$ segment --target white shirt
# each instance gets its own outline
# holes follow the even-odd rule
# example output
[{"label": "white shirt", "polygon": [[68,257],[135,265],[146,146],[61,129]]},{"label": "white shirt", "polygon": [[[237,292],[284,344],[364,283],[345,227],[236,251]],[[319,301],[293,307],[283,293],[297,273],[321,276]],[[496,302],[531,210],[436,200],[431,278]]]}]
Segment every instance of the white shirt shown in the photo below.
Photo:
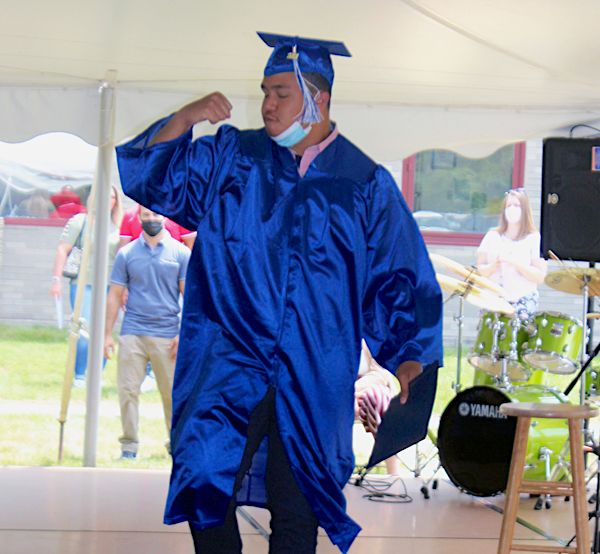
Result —
[{"label": "white shirt", "polygon": [[[520,240],[512,240],[504,235],[500,235],[497,231],[491,230],[484,237],[478,249],[478,253],[486,253],[488,265],[500,257],[507,258],[519,264],[527,266],[531,265],[532,260],[540,258],[540,246],[541,238],[539,233],[535,232]],[[524,276],[510,263],[501,263],[501,268],[488,277],[506,290],[508,301],[515,301],[537,290],[537,284]]]}]

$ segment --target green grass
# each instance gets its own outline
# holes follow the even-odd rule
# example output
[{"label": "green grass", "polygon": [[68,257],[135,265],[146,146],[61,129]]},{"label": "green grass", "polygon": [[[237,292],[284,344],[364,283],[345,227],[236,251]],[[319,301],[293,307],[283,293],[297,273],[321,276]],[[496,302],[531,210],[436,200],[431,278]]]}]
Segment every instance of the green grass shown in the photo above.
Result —
[{"label": "green grass", "polygon": [[[56,407],[51,414],[1,414],[0,419],[0,465],[57,465],[59,424],[56,418],[59,412],[63,379],[67,353],[67,331],[49,327],[19,327],[0,324],[0,402],[32,402]],[[119,460],[121,426],[119,417],[100,417],[98,434],[97,467],[170,468],[170,460],[163,445],[167,435],[163,419],[140,418],[140,449],[137,460],[124,462]],[[440,370],[433,413],[440,415],[455,395],[454,384],[456,380],[456,349],[445,349],[444,367]],[[83,457],[84,416],[70,416],[65,426],[65,436],[63,465],[81,466]],[[102,402],[118,405],[116,377],[116,356],[107,363],[103,373]],[[465,359],[469,348],[462,348],[461,381],[463,390],[472,386],[474,369]],[[549,374],[547,383],[564,391],[574,375],[560,376]],[[160,396],[157,391],[141,394],[140,403],[160,405]],[[71,389],[71,405],[85,405],[85,390]],[[571,402],[577,403],[579,386],[570,394]]]},{"label": "green grass", "polygon": [[[67,331],[48,327],[19,327],[0,324],[0,402],[30,402],[57,407],[51,414],[34,413],[4,414],[0,415],[0,465],[29,465],[44,466],[57,464],[60,425],[57,418],[60,408],[62,388],[67,356]],[[120,461],[120,444],[117,439],[122,434],[120,417],[100,417],[99,424],[96,462],[98,467],[126,467],[162,469],[170,469],[171,461],[164,446],[167,435],[164,419],[140,418],[140,448],[137,459],[133,461]],[[65,428],[62,465],[81,466],[83,462],[85,416],[69,415]],[[102,378],[102,402],[118,405],[118,396],[116,379],[116,356],[107,362]],[[86,390],[72,389],[70,406],[85,405]],[[141,394],[140,404],[161,404],[160,394],[156,391]]]},{"label": "green grass", "polygon": [[[60,426],[56,417],[43,414],[4,414],[0,419],[0,465],[57,466]],[[118,439],[122,431],[119,417],[100,417],[98,433],[96,467],[125,468],[170,469],[171,460],[164,445],[167,434],[164,420],[140,418],[140,450],[135,460],[120,460],[121,451]],[[65,424],[62,466],[81,467],[83,462],[83,451],[85,418],[81,416],[71,416]]]}]

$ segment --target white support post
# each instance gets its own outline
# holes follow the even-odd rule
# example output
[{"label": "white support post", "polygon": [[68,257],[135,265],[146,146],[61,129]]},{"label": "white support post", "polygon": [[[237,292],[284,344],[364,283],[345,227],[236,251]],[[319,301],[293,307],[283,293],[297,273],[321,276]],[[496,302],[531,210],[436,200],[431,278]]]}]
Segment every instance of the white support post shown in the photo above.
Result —
[{"label": "white support post", "polygon": [[96,467],[97,443],[103,362],[103,349],[106,314],[106,298],[108,262],[108,239],[110,228],[111,159],[114,148],[114,118],[116,97],[115,92],[117,71],[109,70],[103,83],[100,88],[100,131],[96,171],[97,189],[94,229],[95,234],[94,249],[92,253],[94,271],[92,292],[89,351],[88,356],[86,412],[83,461],[85,467]]}]

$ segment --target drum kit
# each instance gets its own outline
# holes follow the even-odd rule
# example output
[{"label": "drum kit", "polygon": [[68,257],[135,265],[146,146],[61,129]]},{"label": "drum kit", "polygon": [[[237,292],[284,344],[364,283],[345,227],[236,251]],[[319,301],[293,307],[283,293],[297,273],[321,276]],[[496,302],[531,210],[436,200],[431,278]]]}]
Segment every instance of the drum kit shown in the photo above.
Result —
[{"label": "drum kit", "polygon": [[[587,297],[600,295],[600,270],[564,268],[548,274],[544,282],[556,290],[584,296],[584,322],[566,314],[549,311],[538,312],[530,319],[522,320],[508,301],[502,288],[474,270],[442,256],[431,254],[433,263],[458,274],[463,280],[437,273],[437,280],[443,290],[460,299],[460,316],[454,318],[458,325],[458,353],[456,381],[453,385],[456,395],[442,413],[437,434],[429,432],[436,445],[440,463],[453,483],[463,491],[476,496],[491,496],[504,492],[507,483],[516,425],[516,421],[501,414],[498,407],[506,402],[570,403],[569,398],[555,387],[546,386],[548,374],[565,375],[575,373],[581,366],[588,335],[587,320],[600,315],[587,313]],[[529,438],[524,478],[534,480],[569,479],[569,463],[568,429],[566,420],[547,419],[532,422]],[[461,370],[460,366],[464,300],[482,309],[475,344],[466,357],[475,370],[474,386],[461,391]],[[600,374],[587,370],[581,397],[582,404],[590,396],[600,396]],[[535,509],[552,506],[550,497],[540,497]],[[422,491],[427,499],[429,478]]]}]

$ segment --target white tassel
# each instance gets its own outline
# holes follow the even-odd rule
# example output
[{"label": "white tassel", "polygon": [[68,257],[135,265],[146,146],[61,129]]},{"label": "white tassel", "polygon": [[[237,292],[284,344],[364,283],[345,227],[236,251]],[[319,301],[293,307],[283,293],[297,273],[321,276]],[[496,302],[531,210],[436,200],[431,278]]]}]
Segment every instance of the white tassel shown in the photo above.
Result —
[{"label": "white tassel", "polygon": [[292,53],[288,54],[288,57],[291,57],[293,62],[294,70],[299,85],[303,95],[303,108],[298,117],[299,123],[312,125],[312,124],[321,122],[323,118],[306,82],[299,67],[298,58],[299,55],[296,51],[296,46],[294,45]]}]

